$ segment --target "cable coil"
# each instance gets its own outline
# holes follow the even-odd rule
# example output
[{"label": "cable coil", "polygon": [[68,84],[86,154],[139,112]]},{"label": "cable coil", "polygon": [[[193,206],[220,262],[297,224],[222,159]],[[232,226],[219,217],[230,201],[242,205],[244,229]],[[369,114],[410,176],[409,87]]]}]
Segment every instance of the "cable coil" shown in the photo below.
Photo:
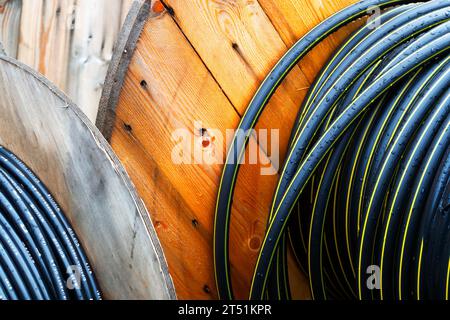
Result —
[{"label": "cable coil", "polygon": [[[295,44],[277,64],[261,85],[242,118],[238,130],[246,132],[253,128],[273,93],[296,63],[323,39],[343,26],[367,14],[367,9],[376,6],[384,10],[381,15],[355,32],[335,53],[322,69],[305,98],[292,131],[288,152],[273,199],[266,232],[256,265],[249,299],[289,299],[291,295],[287,270],[287,250],[290,245],[300,267],[309,278],[313,299],[448,299],[450,276],[450,186],[449,182],[450,148],[450,6],[449,0],[435,0],[417,3],[410,1],[365,0],[349,7],[323,22]],[[220,299],[234,299],[229,271],[228,244],[231,204],[238,171],[248,140],[236,135],[229,151],[222,176],[217,201],[214,231],[214,257],[216,282]]]},{"label": "cable coil", "polygon": [[8,150],[0,146],[0,300],[96,300],[101,299],[101,294],[85,254],[70,224],[58,205],[43,184],[26,165]]}]

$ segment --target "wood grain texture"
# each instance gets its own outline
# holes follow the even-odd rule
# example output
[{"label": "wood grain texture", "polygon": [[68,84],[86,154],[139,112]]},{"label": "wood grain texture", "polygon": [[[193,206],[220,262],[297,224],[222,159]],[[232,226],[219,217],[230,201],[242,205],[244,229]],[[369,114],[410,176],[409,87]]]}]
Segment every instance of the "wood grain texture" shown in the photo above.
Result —
[{"label": "wood grain texture", "polygon": [[110,140],[115,120],[115,112],[121,90],[127,70],[137,42],[140,36],[142,30],[150,13],[150,3],[143,0],[135,0],[131,5],[115,45],[115,49],[108,70],[103,88],[96,120],[96,125],[101,131],[107,140]]},{"label": "wood grain texture", "polygon": [[91,120],[95,122],[103,84],[119,30],[132,2],[131,0],[26,0],[0,0],[0,40],[4,43],[5,49],[9,56],[16,58],[43,74],[69,95],[82,109]]},{"label": "wood grain texture", "polygon": [[122,0],[121,17],[121,23],[123,24],[126,19],[127,16],[133,4],[136,0]]},{"label": "wood grain texture", "polygon": [[[215,204],[222,168],[222,164],[174,164],[171,154],[180,141],[171,134],[178,129],[186,129],[193,148],[198,145],[201,154],[223,160],[225,152],[222,137],[226,130],[236,128],[240,118],[261,82],[276,62],[292,44],[288,39],[303,35],[322,20],[337,11],[346,0],[341,0],[331,6],[319,10],[310,2],[302,8],[303,0],[269,1],[235,0],[196,0],[187,2],[180,0],[147,0],[140,3],[141,8],[146,4],[150,11],[145,25],[136,24],[123,33],[140,36],[132,50],[124,44],[115,52],[116,66],[110,69],[101,107],[110,120],[98,122],[102,132],[111,137],[111,145],[126,168],[148,208],[167,257],[169,267],[179,298],[216,298],[212,256],[212,234]],[[240,169],[233,201],[230,237],[230,255],[232,282],[237,297],[246,300],[256,258],[262,241],[277,176],[264,176],[260,174],[261,164],[257,165],[244,164]],[[349,26],[329,38],[292,71],[271,100],[258,124],[258,128],[280,128],[281,155],[283,156],[292,124],[304,96],[319,67],[354,26]],[[299,272],[291,256],[289,260],[295,298],[308,299],[310,295],[306,278]],[[278,24],[280,12],[297,8]],[[302,16],[300,23],[289,16]],[[270,163],[266,157],[263,162]]]},{"label": "wood grain texture", "polygon": [[0,40],[3,44],[3,49],[9,56],[16,57],[17,55],[20,33],[19,35],[19,30],[21,15],[22,0],[0,0]]},{"label": "wood grain texture", "polygon": [[70,102],[58,89],[28,68],[14,60],[0,56],[0,131],[0,143],[18,155],[41,179],[53,194],[71,222],[89,258],[105,298],[110,299],[166,299],[175,298],[172,282],[168,273],[166,263],[153,227],[145,208],[123,168],[104,139],[77,107]]},{"label": "wood grain texture", "polygon": [[[111,144],[128,171],[150,211],[169,263],[169,267],[180,298],[215,298],[212,252],[212,228],[216,194],[222,169],[220,164],[195,164],[177,165],[172,160],[172,152],[177,143],[171,134],[178,129],[186,129],[194,147],[200,147],[203,156],[222,162],[226,146],[221,135],[225,136],[226,129],[236,127],[240,117],[192,47],[185,41],[182,33],[168,14],[152,12],[143,30],[135,52],[131,60],[117,108],[115,126],[111,140]],[[274,186],[276,176],[260,176],[258,166],[250,166],[243,169],[239,182],[239,199],[234,202],[233,210],[236,214],[233,223],[233,237],[241,239],[232,246],[231,262],[237,291],[243,293],[248,291],[252,268],[261,242],[260,235],[264,228],[266,208],[270,203],[259,199],[270,199],[270,190],[261,186]],[[202,128],[215,128],[207,132],[212,142],[207,148],[203,147]],[[262,188],[254,188],[250,182],[257,182]],[[196,119],[203,123],[196,124]]]},{"label": "wood grain texture", "polygon": [[91,121],[95,122],[96,118],[103,85],[109,64],[111,60],[114,45],[121,26],[122,5],[121,1],[101,0],[78,0],[76,4],[71,41],[68,72],[66,83],[68,95],[80,106]]},{"label": "wood grain texture", "polygon": [[[182,0],[164,0],[165,4],[172,9],[172,16],[213,75],[240,115],[244,113],[248,105],[259,85],[288,48],[284,43],[257,1],[251,0],[221,1],[201,0],[187,2]],[[284,154],[287,147],[287,141],[300,104],[310,84],[307,78],[299,68],[295,67],[271,99],[257,127],[280,130],[280,153]]]},{"label": "wood grain texture", "polygon": [[44,75],[58,87],[67,93],[67,81],[69,66],[70,47],[72,40],[72,31],[74,27],[75,11],[76,0],[60,0],[56,1],[34,0],[32,1],[24,1],[22,7],[22,14],[20,30],[21,34],[18,55],[18,59]]}]

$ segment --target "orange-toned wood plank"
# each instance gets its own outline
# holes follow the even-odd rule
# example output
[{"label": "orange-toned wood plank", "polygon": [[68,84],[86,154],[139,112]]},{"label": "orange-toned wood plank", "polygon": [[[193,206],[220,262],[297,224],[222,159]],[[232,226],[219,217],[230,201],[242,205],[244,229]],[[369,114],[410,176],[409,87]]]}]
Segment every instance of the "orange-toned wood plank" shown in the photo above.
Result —
[{"label": "orange-toned wood plank", "polygon": [[[290,47],[309,31],[321,22],[335,13],[352,4],[358,2],[358,0],[284,0],[280,1],[266,0],[258,0],[261,6],[280,35],[286,45]],[[356,28],[362,24],[364,20],[361,20],[343,28],[330,36],[322,42],[309,54],[301,61],[299,65],[307,77],[311,79],[315,77],[329,57],[334,51]]]},{"label": "orange-toned wood plank", "polygon": [[17,55],[18,59],[43,74],[65,92],[76,102],[91,121],[95,122],[102,88],[114,46],[121,24],[121,18],[122,0],[111,1],[107,0],[34,0],[30,1],[20,1],[21,5],[20,25],[16,31],[20,36]]},{"label": "orange-toned wood plank", "polygon": [[[215,0],[164,0],[163,2],[169,7],[173,17],[237,110],[242,116],[260,84],[276,63],[286,51],[287,47],[275,29],[258,2],[254,0],[237,0],[233,1]],[[295,67],[271,99],[259,122],[257,127],[280,130],[280,154],[284,155],[292,126],[301,102],[310,83],[299,68]]]},{"label": "orange-toned wood plank", "polygon": [[[116,122],[111,141],[113,147],[126,167],[140,194],[149,209],[165,251],[169,266],[180,298],[216,298],[213,274],[212,243],[213,237],[212,233],[215,202],[222,168],[221,164],[176,165],[172,160],[172,152],[177,143],[172,136],[173,131],[182,128],[187,129],[194,144],[202,146],[202,127],[207,129],[212,141],[202,152],[223,161],[226,146],[219,132],[224,136],[226,130],[235,128],[239,120],[239,115],[170,16],[163,12],[153,14],[146,24],[129,67],[117,108]],[[238,298],[246,298],[256,258],[265,226],[267,213],[277,176],[264,176],[260,174],[261,165],[244,165],[241,171],[234,200],[230,249],[231,255],[232,277]],[[201,127],[194,126],[195,121],[203,122]]]},{"label": "orange-toned wood plank", "polygon": [[[165,252],[179,298],[216,298],[214,281],[212,248],[214,209],[222,167],[221,163],[176,165],[172,158],[173,149],[179,142],[172,135],[175,130],[182,128],[187,130],[192,145],[200,148],[202,154],[215,159],[224,160],[226,149],[224,138],[226,130],[236,128],[240,118],[260,83],[276,62],[291,44],[264,5],[252,0],[197,0],[188,2],[179,0],[152,0],[151,5],[152,11],[139,40],[128,70],[117,108],[117,115],[111,141],[113,147],[125,165],[141,196],[149,209]],[[247,298],[254,265],[260,247],[277,177],[260,175],[261,165],[243,165],[239,173],[232,210],[230,242],[231,275],[237,299]],[[280,128],[281,155],[284,154],[293,121],[311,80],[341,38],[349,34],[347,28],[313,52],[301,63],[302,69],[295,67],[271,100],[258,125],[259,128]],[[290,272],[296,298],[309,298],[308,283],[295,267],[295,262],[290,258]],[[306,32],[323,18],[313,6],[307,6],[302,29],[292,21],[294,32]],[[273,2],[281,7],[288,2],[298,6],[298,2],[286,0]],[[328,16],[338,10],[333,5],[324,15]],[[205,133],[210,140],[204,146]]]},{"label": "orange-toned wood plank", "polygon": [[113,148],[126,168],[140,195],[144,197],[145,204],[151,215],[156,230],[163,245],[165,255],[170,264],[170,272],[176,286],[178,297],[183,298],[193,297],[201,299],[216,298],[215,292],[208,293],[204,289],[205,285],[213,289],[214,278],[212,272],[201,265],[205,258],[210,257],[212,249],[210,239],[210,232],[206,231],[204,226],[198,222],[197,214],[192,211],[155,161],[144,149],[139,142],[134,138],[133,133],[127,130],[117,120],[112,141]]}]

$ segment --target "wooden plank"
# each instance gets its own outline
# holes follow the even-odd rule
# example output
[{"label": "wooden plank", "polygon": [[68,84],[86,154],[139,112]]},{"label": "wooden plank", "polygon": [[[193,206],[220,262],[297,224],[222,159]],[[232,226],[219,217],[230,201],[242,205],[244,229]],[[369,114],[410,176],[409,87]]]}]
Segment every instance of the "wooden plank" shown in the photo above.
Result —
[{"label": "wooden plank", "polygon": [[121,1],[101,0],[77,0],[76,5],[73,26],[73,30],[68,30],[72,37],[70,47],[69,63],[66,84],[68,94],[82,109],[91,121],[95,122],[98,110],[98,104],[100,100],[103,85],[112,55],[114,45],[121,26],[121,15],[122,5]]},{"label": "wooden plank", "polygon": [[20,29],[21,35],[18,54],[18,59],[44,75],[57,86],[66,92],[67,88],[67,81],[72,30],[74,26],[75,0],[61,0],[55,1],[36,0],[32,1],[24,1],[22,7],[22,16]]},{"label": "wooden plank", "polygon": [[[264,10],[279,33],[284,42],[290,47],[310,30],[327,18],[346,7],[357,2],[357,0],[285,0],[281,1],[263,0],[258,0]],[[335,46],[340,44],[342,39],[339,35],[335,34],[329,37],[327,45]],[[353,28],[347,28],[347,32]]]},{"label": "wooden plank", "polygon": [[19,42],[19,28],[21,16],[21,12],[22,0],[0,0],[0,40],[3,44],[3,48],[6,53],[11,57],[17,57],[18,46]]},{"label": "wooden plank", "polygon": [[148,17],[150,10],[150,3],[143,0],[137,0],[132,3],[115,45],[114,53],[110,63],[103,88],[102,94],[99,105],[99,110],[97,115],[96,124],[107,140],[110,140],[116,116],[115,114],[116,108],[130,61],[136,47],[137,42]]},{"label": "wooden plank", "polygon": [[82,112],[74,105],[57,88],[35,72],[16,61],[0,55],[0,132],[0,144],[13,151],[39,176],[55,197],[73,226],[89,258],[105,298],[110,299],[166,299],[175,298],[172,281],[167,271],[167,266],[148,214],[122,166],[103,137]]},{"label": "wooden plank", "polygon": [[[170,16],[163,11],[153,11],[143,30],[127,72],[117,107],[115,125],[111,140],[111,145],[127,169],[139,192],[150,211],[165,252],[179,298],[216,298],[213,270],[212,243],[213,214],[222,165],[192,164],[178,165],[172,161],[172,152],[177,143],[171,136],[176,129],[186,129],[194,145],[202,147],[202,154],[209,155],[217,160],[223,161],[226,146],[223,140],[226,129],[236,128],[239,118],[238,114],[210,73]],[[261,165],[244,166],[239,177],[236,196],[233,205],[233,218],[230,242],[232,278],[239,298],[246,298],[250,284],[253,266],[260,246],[272,190],[276,181],[276,176],[264,176],[260,174]],[[212,142],[206,147],[202,145],[202,126],[207,129]],[[200,120],[203,124],[195,127],[195,120]]]},{"label": "wooden plank", "polygon": [[[286,45],[290,48],[299,39],[322,21],[340,10],[348,6],[357,2],[359,0],[285,0],[281,1],[265,0],[258,0],[261,6],[280,35]],[[363,23],[364,19],[359,22],[356,22],[342,29],[330,36],[322,42],[309,54],[299,64],[304,73],[310,78],[315,76],[320,70],[329,57],[344,40],[359,26]]]},{"label": "wooden plank", "polygon": [[121,23],[124,23],[129,12],[133,4],[136,0],[120,0],[122,1],[121,16]]},{"label": "wooden plank", "polygon": [[18,55],[19,59],[43,74],[69,95],[82,109],[91,120],[95,122],[103,84],[112,54],[114,45],[121,26],[122,12],[126,5],[120,0],[113,1],[101,0],[94,1],[88,0],[34,0],[23,2],[20,30],[21,35]]},{"label": "wooden plank", "polygon": [[0,41],[0,54],[5,55],[6,55],[6,53],[4,49],[3,45]]},{"label": "wooden plank", "polygon": [[[164,3],[168,6],[175,20],[237,110],[242,115],[260,84],[275,64],[288,49],[256,0],[222,1],[212,1],[196,0],[187,2],[182,0],[165,0]],[[280,153],[284,155],[292,126],[301,102],[313,77],[308,80],[299,68],[295,67],[271,99],[259,122],[258,127],[280,130]]]},{"label": "wooden plank", "polygon": [[[238,111],[242,115],[261,82],[278,60],[293,43],[285,43],[267,15],[257,1],[246,0],[230,1],[212,1],[196,0],[188,2],[181,0],[163,0],[163,4],[201,58],[229,99]],[[257,128],[280,129],[280,154],[284,157],[292,125],[295,119],[299,106],[309,85],[329,55],[333,52],[344,36],[348,36],[349,30],[343,30],[340,35],[335,35],[322,44],[298,67],[294,68],[269,102],[259,121]],[[303,34],[313,27],[312,20],[318,24],[323,18],[314,6],[303,8],[302,15],[310,24],[303,24]],[[244,242],[249,240],[238,237],[231,241]],[[272,2],[273,6],[282,5],[283,1]],[[306,290],[301,290],[296,295],[303,297]],[[159,6],[159,1],[153,1],[153,7]],[[304,285],[303,279],[297,277],[299,283]],[[311,58],[315,63],[310,63]],[[330,11],[335,7],[329,7]]]},{"label": "wooden plank", "polygon": [[[263,6],[256,1],[245,0],[227,1],[198,0],[187,2],[179,0],[147,0],[138,3],[139,9],[151,11],[144,26],[141,21],[146,16],[135,8],[130,16],[108,75],[102,102],[98,124],[110,139],[112,146],[125,166],[149,210],[168,260],[169,268],[180,298],[193,299],[216,298],[212,261],[213,221],[216,197],[222,168],[221,164],[206,164],[176,165],[171,157],[178,140],[171,137],[174,130],[185,128],[194,146],[200,146],[202,153],[219,159],[224,157],[223,135],[227,129],[235,128],[250,99],[267,73],[290,45]],[[239,172],[233,204],[230,237],[230,253],[232,281],[237,298],[247,298],[254,265],[261,243],[277,177],[260,175],[261,165],[242,165]],[[326,50],[316,50],[307,58],[318,62],[309,66],[295,67],[270,102],[257,128],[280,128],[281,155],[285,150],[292,123],[311,80],[315,77],[318,67],[328,56],[348,30],[344,30],[341,35],[334,35],[325,46]],[[295,284],[295,298],[309,298],[308,282],[296,268],[290,267],[290,274]],[[307,6],[305,16],[313,16],[318,22],[321,18],[314,6]],[[304,23],[303,33],[312,27]],[[330,15],[335,8],[331,7],[325,14]],[[282,6],[285,1],[278,1],[274,4]],[[206,145],[202,145],[206,134],[208,141]],[[296,265],[290,257],[290,265]],[[203,124],[193,125],[198,120]]]}]

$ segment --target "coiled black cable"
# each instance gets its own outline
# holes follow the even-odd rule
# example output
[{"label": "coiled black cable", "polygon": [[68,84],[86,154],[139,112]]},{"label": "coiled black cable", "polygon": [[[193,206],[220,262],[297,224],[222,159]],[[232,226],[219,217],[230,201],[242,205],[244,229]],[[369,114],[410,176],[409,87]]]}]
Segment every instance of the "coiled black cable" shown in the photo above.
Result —
[{"label": "coiled black cable", "polygon": [[71,299],[82,300],[94,300],[101,299],[100,291],[85,254],[77,239],[75,234],[68,221],[48,190],[29,168],[10,151],[0,146],[0,298],[7,300],[67,300]]},{"label": "coiled black cable", "polygon": [[[291,245],[300,267],[309,277],[314,299],[340,299],[344,298],[375,299],[448,298],[450,266],[448,204],[448,160],[450,115],[450,55],[450,3],[446,0],[434,0],[421,3],[406,4],[384,12],[377,20],[377,28],[367,25],[354,33],[325,66],[308,92],[293,129],[288,153],[274,197],[265,238],[258,258],[250,293],[250,299],[289,299],[286,256],[287,244]],[[261,86],[241,121],[239,129],[247,130],[253,127],[271,95],[293,65],[316,43],[348,21],[363,14],[362,8],[377,5],[382,8],[409,2],[362,1],[324,22],[302,39],[284,56]],[[235,180],[246,141],[237,135],[227,158],[217,200],[215,227],[215,269],[219,296],[225,300],[233,297],[229,274],[227,246],[230,210]],[[378,266],[379,272],[373,287],[368,272]]]},{"label": "coiled black cable", "polygon": [[[254,127],[265,106],[277,87],[299,60],[303,57],[321,41],[341,27],[367,14],[369,8],[377,6],[381,9],[399,4],[409,3],[413,0],[364,0],[341,11],[325,21],[312,30],[292,47],[279,62],[264,81],[246,111],[238,127],[246,132]],[[235,137],[227,157],[219,188],[214,225],[214,264],[216,283],[218,290],[219,297],[223,299],[232,299],[233,295],[229,272],[228,238],[229,232],[229,225],[232,195],[236,181],[237,172],[248,141],[248,135],[243,139],[239,137]]]}]

